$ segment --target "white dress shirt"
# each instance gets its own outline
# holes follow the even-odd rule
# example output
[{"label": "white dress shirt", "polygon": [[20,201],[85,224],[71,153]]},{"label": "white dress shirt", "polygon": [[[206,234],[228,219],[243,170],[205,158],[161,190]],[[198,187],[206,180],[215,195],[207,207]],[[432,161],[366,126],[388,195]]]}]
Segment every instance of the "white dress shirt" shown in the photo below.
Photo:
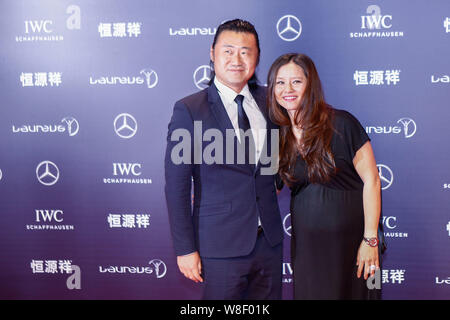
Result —
[{"label": "white dress shirt", "polygon": [[[266,135],[266,121],[257,104],[249,90],[248,84],[246,84],[239,94],[244,95],[243,106],[244,110],[249,120],[250,126],[255,144],[256,151],[255,156],[255,164],[258,163],[263,148]],[[239,132],[237,104],[234,100],[238,94],[235,91],[223,84],[215,76],[214,83],[218,90],[219,95],[221,99],[235,131],[237,137],[240,143],[240,137]]]}]

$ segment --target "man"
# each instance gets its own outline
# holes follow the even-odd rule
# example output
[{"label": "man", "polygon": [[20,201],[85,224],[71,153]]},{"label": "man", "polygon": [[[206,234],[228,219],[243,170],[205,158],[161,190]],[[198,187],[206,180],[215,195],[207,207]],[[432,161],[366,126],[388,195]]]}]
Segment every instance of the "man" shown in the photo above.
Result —
[{"label": "man", "polygon": [[[282,247],[283,232],[275,188],[273,174],[261,174],[261,165],[260,159],[264,142],[256,132],[267,132],[275,127],[268,118],[265,104],[266,94],[264,88],[257,86],[254,73],[260,57],[259,40],[255,28],[248,22],[237,19],[221,24],[217,30],[210,52],[215,74],[208,88],[178,101],[175,105],[168,132],[165,166],[166,185],[165,190],[171,228],[179,269],[188,278],[196,282],[204,282],[204,299],[281,299]],[[179,163],[173,159],[178,141],[174,133],[180,128],[194,137],[194,131],[198,131],[199,122],[203,131],[210,129],[220,130],[224,139],[230,130],[236,132],[234,150],[228,150],[222,159],[228,158],[230,151],[232,159],[236,160],[235,153],[245,150],[245,163],[221,161],[211,164],[195,161],[196,154],[202,155],[207,144],[203,142],[191,147],[190,161]],[[193,180],[194,186],[194,203],[191,209],[191,186]],[[253,143],[254,148],[242,147],[247,141]],[[266,151],[270,152],[270,144]],[[244,136],[241,131],[247,131]]]}]

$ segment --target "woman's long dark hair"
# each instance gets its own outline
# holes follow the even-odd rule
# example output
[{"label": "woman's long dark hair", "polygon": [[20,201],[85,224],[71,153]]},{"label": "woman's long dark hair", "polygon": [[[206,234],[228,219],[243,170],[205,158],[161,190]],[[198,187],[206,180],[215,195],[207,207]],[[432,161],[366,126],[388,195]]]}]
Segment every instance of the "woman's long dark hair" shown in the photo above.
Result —
[{"label": "woman's long dark hair", "polygon": [[[270,119],[276,124],[280,126],[279,157],[279,173],[284,182],[291,186],[294,181],[294,166],[299,152],[307,164],[307,172],[308,180],[313,183],[323,183],[328,181],[336,170],[334,159],[331,148],[331,141],[334,131],[332,123],[333,111],[332,107],[326,104],[320,79],[314,64],[310,58],[304,54],[293,53],[280,56],[271,66],[268,76],[268,106]],[[287,111],[278,104],[275,95],[276,78],[280,67],[292,62],[302,68],[307,80],[303,96],[294,116],[294,124],[302,129],[302,146],[299,145],[292,129],[292,123]]]}]

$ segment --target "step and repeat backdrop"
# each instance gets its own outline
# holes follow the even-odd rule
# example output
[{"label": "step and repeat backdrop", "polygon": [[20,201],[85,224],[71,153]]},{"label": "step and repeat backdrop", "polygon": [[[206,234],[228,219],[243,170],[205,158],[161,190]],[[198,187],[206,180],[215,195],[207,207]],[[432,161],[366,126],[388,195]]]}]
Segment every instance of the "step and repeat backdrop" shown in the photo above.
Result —
[{"label": "step and repeat backdrop", "polygon": [[[264,85],[269,67],[279,55],[290,52],[304,52],[315,61],[325,89],[327,101],[337,108],[348,110],[358,118],[371,137],[382,183],[382,219],[388,249],[383,258],[383,269],[378,279],[382,286],[384,299],[450,299],[450,107],[450,4],[449,0],[419,1],[325,1],[242,1],[178,0],[126,1],[6,0],[0,2],[0,102],[0,299],[199,299],[202,287],[184,278],[178,270],[172,246],[164,193],[164,155],[167,127],[176,100],[205,88],[210,76],[209,51],[217,27],[221,22],[235,18],[247,19],[254,24],[260,36],[261,58],[257,73],[260,83]],[[292,269],[289,256],[290,232],[289,192],[285,189],[279,196],[282,217],[286,234],[283,267],[283,299],[292,299]]]}]

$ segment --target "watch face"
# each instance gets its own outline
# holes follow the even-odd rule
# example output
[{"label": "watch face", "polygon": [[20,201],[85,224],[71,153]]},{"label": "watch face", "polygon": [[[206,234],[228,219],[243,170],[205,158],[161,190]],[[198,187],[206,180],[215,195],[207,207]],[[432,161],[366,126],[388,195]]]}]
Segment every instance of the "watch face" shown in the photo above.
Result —
[{"label": "watch face", "polygon": [[374,247],[376,247],[378,244],[378,239],[376,238],[371,238],[366,240],[368,240],[368,242],[369,246]]}]

